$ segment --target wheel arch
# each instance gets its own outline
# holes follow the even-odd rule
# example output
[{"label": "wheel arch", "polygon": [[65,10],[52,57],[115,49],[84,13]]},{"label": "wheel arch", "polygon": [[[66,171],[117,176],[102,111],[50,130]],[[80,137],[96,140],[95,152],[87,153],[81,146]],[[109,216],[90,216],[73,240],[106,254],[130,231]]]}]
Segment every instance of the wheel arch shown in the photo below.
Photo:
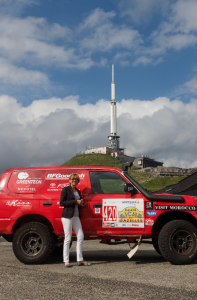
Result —
[{"label": "wheel arch", "polygon": [[36,214],[26,214],[17,219],[17,220],[14,225],[12,229],[12,233],[14,233],[24,224],[31,222],[36,222],[41,223],[45,225],[52,231],[54,231],[54,228],[52,224],[47,218],[42,215]]},{"label": "wheel arch", "polygon": [[160,215],[157,218],[153,226],[152,231],[160,231],[164,225],[173,220],[175,220],[179,219],[188,221],[194,225],[197,229],[197,219],[190,213],[182,211],[167,211],[169,212],[164,212]]}]

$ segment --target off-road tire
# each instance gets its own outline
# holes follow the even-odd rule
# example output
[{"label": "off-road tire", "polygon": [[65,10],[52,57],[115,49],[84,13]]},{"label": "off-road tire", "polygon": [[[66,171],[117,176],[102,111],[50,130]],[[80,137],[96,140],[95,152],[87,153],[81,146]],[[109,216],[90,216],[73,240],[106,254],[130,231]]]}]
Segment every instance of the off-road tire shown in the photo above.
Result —
[{"label": "off-road tire", "polygon": [[195,261],[197,257],[197,229],[194,225],[187,221],[183,220],[174,220],[164,225],[160,232],[158,240],[158,244],[162,255],[165,259],[173,264],[178,265],[189,264]]},{"label": "off-road tire", "polygon": [[158,238],[153,238],[152,240],[153,246],[156,252],[160,255],[162,255],[159,248],[158,243]]},{"label": "off-road tire", "polygon": [[23,225],[19,228],[14,236],[13,243],[13,249],[14,253],[18,260],[25,264],[38,264],[43,263],[46,259],[52,255],[54,248],[55,240],[54,235],[49,228],[45,225],[41,223],[35,222],[30,222]]}]

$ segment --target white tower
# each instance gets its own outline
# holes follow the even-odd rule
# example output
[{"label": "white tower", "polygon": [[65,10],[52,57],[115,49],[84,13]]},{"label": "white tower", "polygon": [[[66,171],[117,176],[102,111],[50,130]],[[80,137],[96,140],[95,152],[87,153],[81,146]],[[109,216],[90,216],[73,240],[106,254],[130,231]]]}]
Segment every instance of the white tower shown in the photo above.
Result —
[{"label": "white tower", "polygon": [[115,91],[114,73],[114,65],[112,65],[112,75],[111,92],[111,134],[112,135],[108,136],[109,141],[108,142],[108,147],[118,151],[119,150],[119,139],[120,137],[116,135],[117,133],[116,116],[116,108]]},{"label": "white tower", "polygon": [[112,75],[111,92],[111,136],[116,136],[116,107],[115,94],[115,90],[114,73],[114,65],[112,65]]}]

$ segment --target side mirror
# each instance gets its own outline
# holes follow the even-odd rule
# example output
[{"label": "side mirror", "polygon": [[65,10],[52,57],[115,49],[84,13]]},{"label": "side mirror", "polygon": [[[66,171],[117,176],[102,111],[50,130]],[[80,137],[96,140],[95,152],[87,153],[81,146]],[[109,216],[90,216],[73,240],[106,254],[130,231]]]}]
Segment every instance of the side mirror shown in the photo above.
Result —
[{"label": "side mirror", "polygon": [[123,163],[122,168],[123,172],[127,172],[129,167],[131,167],[133,165],[134,157],[132,162],[129,162]]},{"label": "side mirror", "polygon": [[130,183],[125,183],[124,186],[124,192],[131,193],[131,195],[134,191],[134,188],[132,184]]}]

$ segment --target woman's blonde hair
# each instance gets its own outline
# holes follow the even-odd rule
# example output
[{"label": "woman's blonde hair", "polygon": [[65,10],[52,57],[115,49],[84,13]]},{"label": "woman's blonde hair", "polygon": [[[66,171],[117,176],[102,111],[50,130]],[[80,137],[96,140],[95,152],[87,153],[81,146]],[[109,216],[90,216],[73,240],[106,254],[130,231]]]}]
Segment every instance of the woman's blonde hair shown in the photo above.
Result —
[{"label": "woman's blonde hair", "polygon": [[78,174],[76,173],[74,173],[69,176],[69,180],[72,180],[74,177],[78,179],[78,184],[80,181],[80,179]]}]

